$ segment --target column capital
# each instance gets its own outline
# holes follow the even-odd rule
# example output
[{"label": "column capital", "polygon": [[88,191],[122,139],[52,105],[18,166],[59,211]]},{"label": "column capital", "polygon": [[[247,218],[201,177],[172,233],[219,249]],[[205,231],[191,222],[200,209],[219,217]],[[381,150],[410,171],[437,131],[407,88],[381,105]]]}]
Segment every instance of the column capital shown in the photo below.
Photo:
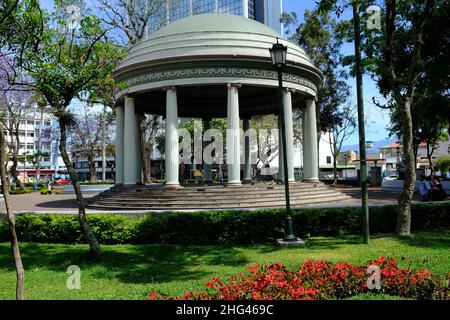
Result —
[{"label": "column capital", "polygon": [[169,91],[176,91],[177,89],[177,87],[175,86],[165,86],[167,87],[162,87],[162,89],[164,92]]},{"label": "column capital", "polygon": [[312,101],[317,102],[318,100],[318,99],[317,95],[313,96],[310,96],[306,97],[305,101]]},{"label": "column capital", "polygon": [[241,88],[242,84],[241,86],[241,83],[227,83],[227,88],[235,87],[237,88]]},{"label": "column capital", "polygon": [[296,89],[287,87],[283,87],[283,91],[288,92],[295,93],[296,91]]}]

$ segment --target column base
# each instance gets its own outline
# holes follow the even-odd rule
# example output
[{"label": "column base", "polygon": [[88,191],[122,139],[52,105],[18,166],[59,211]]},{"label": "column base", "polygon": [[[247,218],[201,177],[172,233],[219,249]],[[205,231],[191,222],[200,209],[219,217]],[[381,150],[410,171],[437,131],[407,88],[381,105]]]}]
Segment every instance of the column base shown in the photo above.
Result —
[{"label": "column base", "polygon": [[240,181],[231,181],[229,182],[228,182],[224,185],[227,187],[238,187],[242,186],[242,182]]},{"label": "column base", "polygon": [[163,189],[179,189],[184,188],[178,183],[167,183],[163,185]]},{"label": "column base", "polygon": [[302,239],[298,238],[294,239],[296,240],[290,241],[286,241],[283,239],[277,239],[277,244],[281,246],[296,247],[305,247],[306,243]]},{"label": "column base", "polygon": [[[288,180],[288,184],[289,184],[291,185],[296,183],[296,181],[294,180]],[[276,183],[279,184],[283,184],[284,186],[284,180],[277,180]]]},{"label": "column base", "polygon": [[314,178],[312,179],[304,179],[303,182],[308,183],[320,183],[320,180],[318,178]]}]

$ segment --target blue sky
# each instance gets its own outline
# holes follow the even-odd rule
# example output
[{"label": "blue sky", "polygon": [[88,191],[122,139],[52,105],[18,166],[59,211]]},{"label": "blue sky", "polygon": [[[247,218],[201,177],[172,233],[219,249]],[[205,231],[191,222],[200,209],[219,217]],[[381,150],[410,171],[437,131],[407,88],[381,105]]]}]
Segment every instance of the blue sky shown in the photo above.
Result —
[{"label": "blue sky", "polygon": [[[364,76],[363,82],[364,88],[364,93],[363,91],[365,108],[366,128],[366,141],[377,141],[387,139],[388,135],[386,128],[389,123],[389,115],[388,111],[376,107],[372,102],[372,97],[381,98],[375,82],[369,76]],[[283,0],[283,11],[288,12],[296,12],[300,23],[304,21],[303,16],[306,9],[314,9],[316,0]],[[352,91],[352,98],[356,105],[356,82],[355,78],[349,78],[348,83],[351,87]],[[359,143],[357,132],[345,142],[344,145],[351,145]],[[344,46],[343,51],[344,54],[349,55],[354,52],[353,42]],[[343,17],[348,19],[351,12],[346,12]]]}]

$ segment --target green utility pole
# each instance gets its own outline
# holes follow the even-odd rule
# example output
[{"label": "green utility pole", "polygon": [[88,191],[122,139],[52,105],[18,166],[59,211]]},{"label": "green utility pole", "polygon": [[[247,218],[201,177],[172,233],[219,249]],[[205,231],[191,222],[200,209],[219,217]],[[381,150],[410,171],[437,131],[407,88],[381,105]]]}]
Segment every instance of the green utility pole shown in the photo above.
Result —
[{"label": "green utility pole", "polygon": [[369,222],[368,193],[367,169],[366,156],[365,125],[364,112],[363,89],[362,72],[361,67],[360,28],[359,7],[358,0],[354,0],[352,4],[353,6],[354,35],[355,53],[355,62],[357,90],[358,125],[359,131],[360,166],[360,174],[362,198],[363,235],[365,245],[370,243]]}]

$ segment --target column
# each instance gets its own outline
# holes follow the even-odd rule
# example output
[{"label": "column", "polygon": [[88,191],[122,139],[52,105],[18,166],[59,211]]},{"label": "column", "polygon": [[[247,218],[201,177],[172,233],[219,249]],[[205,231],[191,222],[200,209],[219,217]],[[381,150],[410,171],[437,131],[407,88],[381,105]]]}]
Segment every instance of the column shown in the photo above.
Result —
[{"label": "column", "polygon": [[[250,183],[252,180],[251,159],[251,154],[250,137],[246,135],[245,134],[244,147],[244,172],[243,170],[244,177],[243,182],[246,183]],[[247,118],[243,120],[243,127],[244,135],[250,128],[249,121],[251,121]]]},{"label": "column", "polygon": [[179,146],[177,124],[178,126],[177,103],[177,95],[175,87],[169,87],[166,91],[166,112],[165,145],[165,173],[166,186],[171,187],[175,187],[179,186]]},{"label": "column", "polygon": [[307,182],[319,182],[318,173],[318,158],[316,117],[316,107],[314,99],[307,99],[306,102],[306,108],[304,118],[304,145],[303,149],[304,167],[304,180]]},{"label": "column", "polygon": [[280,116],[278,116],[278,131],[279,135],[278,140],[278,161],[279,159],[278,168],[278,177],[279,181],[284,181],[284,157],[282,139],[281,120]]},{"label": "column", "polygon": [[133,185],[141,181],[140,176],[136,167],[137,164],[140,159],[140,151],[139,149],[140,139],[138,135],[138,118],[135,112],[135,108],[134,99],[129,97],[125,97],[124,124],[124,185]]},{"label": "column", "polygon": [[295,182],[294,173],[294,155],[293,151],[294,145],[294,131],[293,126],[292,103],[292,98],[291,89],[284,89],[283,92],[283,105],[285,122],[286,144],[286,152],[288,172],[287,177],[288,175],[288,181],[291,183]]},{"label": "column", "polygon": [[226,157],[228,168],[228,186],[241,185],[240,176],[240,134],[239,103],[238,90],[239,84],[228,84],[227,87],[227,144],[227,153]]},{"label": "column", "polygon": [[[212,182],[212,177],[211,164],[206,163],[204,158],[203,160],[202,158],[203,168],[203,182],[206,184],[211,184]],[[211,128],[211,123],[210,125],[211,119],[203,119],[203,128],[204,132],[205,132]],[[202,155],[203,157],[203,151],[206,146],[207,146],[207,142],[204,141],[203,144]]]},{"label": "column", "polygon": [[124,107],[118,105],[116,108],[116,138],[115,161],[115,184],[120,185],[124,183]]}]

